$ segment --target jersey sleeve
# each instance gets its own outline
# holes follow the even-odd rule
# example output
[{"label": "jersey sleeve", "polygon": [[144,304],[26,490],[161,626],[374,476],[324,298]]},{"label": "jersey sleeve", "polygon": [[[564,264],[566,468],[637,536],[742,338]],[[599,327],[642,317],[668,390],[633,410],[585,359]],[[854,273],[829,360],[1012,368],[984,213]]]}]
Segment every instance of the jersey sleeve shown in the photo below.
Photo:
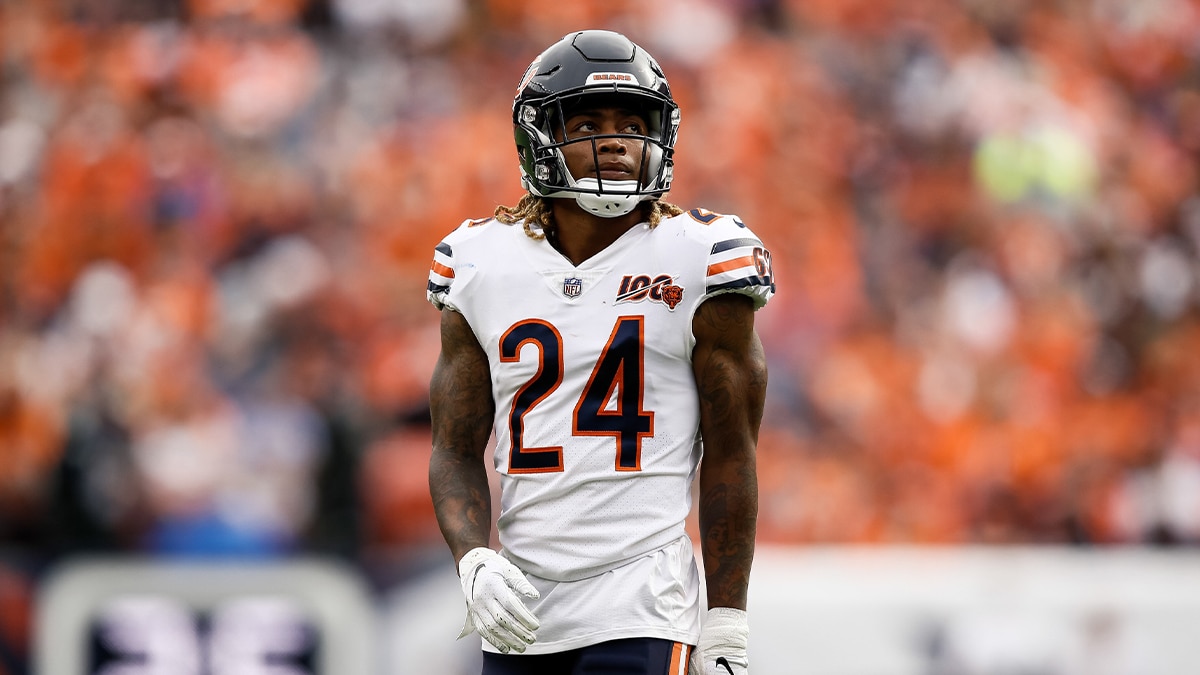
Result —
[{"label": "jersey sleeve", "polygon": [[435,247],[427,287],[427,298],[439,311],[447,306],[449,293],[455,277],[453,247],[449,240],[453,238],[453,234],[442,241]]},{"label": "jersey sleeve", "polygon": [[705,297],[723,293],[734,292],[747,295],[754,300],[756,309],[765,305],[775,293],[775,286],[770,253],[761,240],[735,216],[725,215],[709,225],[710,243],[705,278]]},{"label": "jersey sleeve", "polygon": [[477,270],[471,260],[479,255],[479,246],[473,240],[488,230],[488,226],[496,222],[492,217],[464,220],[459,227],[451,232],[435,247],[427,285],[427,299],[438,309],[450,309],[462,312],[459,303],[460,297],[470,285],[471,280]]}]

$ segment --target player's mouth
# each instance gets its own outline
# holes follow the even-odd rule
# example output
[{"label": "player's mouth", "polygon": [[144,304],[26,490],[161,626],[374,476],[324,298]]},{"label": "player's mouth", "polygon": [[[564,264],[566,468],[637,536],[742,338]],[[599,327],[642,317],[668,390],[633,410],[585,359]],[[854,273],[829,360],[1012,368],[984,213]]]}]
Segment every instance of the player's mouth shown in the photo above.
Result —
[{"label": "player's mouth", "polygon": [[624,164],[614,163],[605,163],[597,167],[596,174],[601,180],[629,180],[633,178],[633,173],[631,169]]}]

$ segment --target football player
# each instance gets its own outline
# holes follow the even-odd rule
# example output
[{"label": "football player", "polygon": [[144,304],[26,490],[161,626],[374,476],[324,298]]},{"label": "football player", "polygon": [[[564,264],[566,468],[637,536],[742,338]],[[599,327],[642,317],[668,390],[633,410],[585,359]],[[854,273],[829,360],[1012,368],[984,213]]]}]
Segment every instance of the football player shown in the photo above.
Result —
[{"label": "football player", "polygon": [[[463,634],[476,629],[483,638],[485,675],[609,672],[682,675],[689,672],[707,675],[742,675],[748,671],[746,604],[758,509],[755,453],[768,372],[753,316],[775,293],[770,253],[740,218],[699,209],[687,211],[660,199],[670,188],[680,112],[660,66],[646,51],[619,33],[589,29],[568,35],[536,57],[520,81],[512,111],[524,195],[515,207],[499,206],[492,217],[465,221],[435,248],[427,297],[441,312],[441,351],[431,383],[433,442],[429,481],[439,525],[456,560],[468,611]],[[500,476],[499,552],[488,547],[493,518],[483,455],[494,430],[493,463]],[[700,536],[708,598],[702,599],[697,563],[685,524],[698,474]]]}]

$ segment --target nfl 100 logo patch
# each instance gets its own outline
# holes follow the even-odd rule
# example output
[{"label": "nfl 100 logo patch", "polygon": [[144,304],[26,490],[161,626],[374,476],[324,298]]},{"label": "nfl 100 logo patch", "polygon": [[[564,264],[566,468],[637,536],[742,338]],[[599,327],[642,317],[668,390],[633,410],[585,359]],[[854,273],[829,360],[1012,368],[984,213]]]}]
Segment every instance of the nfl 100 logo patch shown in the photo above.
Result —
[{"label": "nfl 100 logo patch", "polygon": [[562,293],[569,298],[574,298],[579,296],[582,292],[583,279],[577,277],[568,277],[564,279]]}]

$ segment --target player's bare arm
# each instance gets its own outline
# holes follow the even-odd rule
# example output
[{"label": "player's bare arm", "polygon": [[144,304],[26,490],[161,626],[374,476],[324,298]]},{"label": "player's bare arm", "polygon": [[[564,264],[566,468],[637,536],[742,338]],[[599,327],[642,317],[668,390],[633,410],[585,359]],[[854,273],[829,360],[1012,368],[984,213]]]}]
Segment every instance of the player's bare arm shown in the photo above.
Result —
[{"label": "player's bare arm", "polygon": [[700,306],[692,325],[697,341],[693,354],[693,366],[700,402],[700,424],[705,450],[700,472],[699,521],[709,607],[746,608],[748,584],[754,548],[758,502],[755,452],[766,392],[767,366],[761,343],[754,328],[754,306],[751,298],[738,294],[725,294],[707,300]]},{"label": "player's bare arm", "polygon": [[441,352],[431,380],[430,397],[432,424],[432,453],[429,469],[430,490],[439,526],[456,560],[475,547],[488,546],[492,519],[490,493],[483,456],[490,437],[494,406],[487,358],[465,318],[456,311],[446,309],[441,312]]}]

